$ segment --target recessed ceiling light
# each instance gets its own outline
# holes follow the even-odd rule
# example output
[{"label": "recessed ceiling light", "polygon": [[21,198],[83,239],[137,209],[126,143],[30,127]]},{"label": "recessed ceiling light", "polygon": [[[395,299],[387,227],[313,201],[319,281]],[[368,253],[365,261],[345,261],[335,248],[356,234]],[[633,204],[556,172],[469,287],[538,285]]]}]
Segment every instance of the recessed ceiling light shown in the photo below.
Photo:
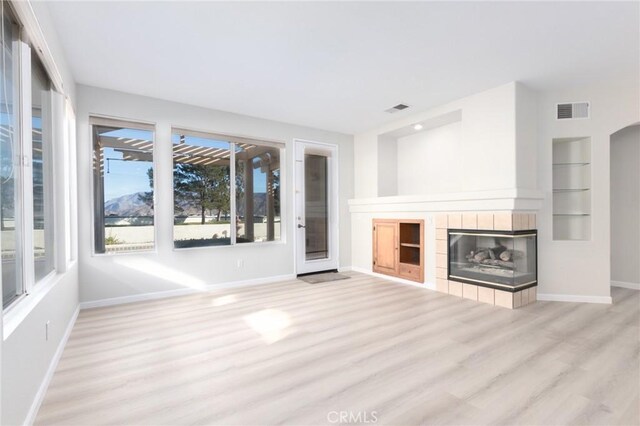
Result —
[{"label": "recessed ceiling light", "polygon": [[423,125],[419,124],[415,124],[414,126],[414,130],[418,131],[423,129]]}]

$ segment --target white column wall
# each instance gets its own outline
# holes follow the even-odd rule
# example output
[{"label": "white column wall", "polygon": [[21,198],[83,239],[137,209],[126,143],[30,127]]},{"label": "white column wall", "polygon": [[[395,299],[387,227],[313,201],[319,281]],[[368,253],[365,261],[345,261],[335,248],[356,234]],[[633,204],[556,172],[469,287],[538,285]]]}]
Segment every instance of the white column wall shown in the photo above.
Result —
[{"label": "white column wall", "polygon": [[[539,94],[538,185],[545,197],[542,209],[538,216],[539,240],[539,298],[557,295],[577,296],[573,300],[604,302],[610,301],[610,138],[611,134],[640,120],[640,105],[638,81],[613,80],[597,85],[556,92],[544,92]],[[552,230],[552,139],[562,137],[591,137],[592,203],[592,236],[590,241],[553,241]],[[590,119],[555,120],[556,103],[588,100],[591,104],[591,115]]]}]

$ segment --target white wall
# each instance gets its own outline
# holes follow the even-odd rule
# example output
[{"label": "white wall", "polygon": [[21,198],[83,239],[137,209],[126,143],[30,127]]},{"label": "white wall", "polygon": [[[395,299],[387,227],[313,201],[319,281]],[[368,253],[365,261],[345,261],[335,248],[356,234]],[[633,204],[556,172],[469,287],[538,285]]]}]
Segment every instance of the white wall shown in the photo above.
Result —
[{"label": "white wall", "polygon": [[[538,216],[539,268],[539,294],[587,296],[595,301],[607,301],[610,295],[610,135],[623,128],[640,121],[640,102],[638,95],[640,88],[637,79],[632,81],[618,80],[607,81],[596,85],[563,91],[539,93],[538,126],[538,187],[545,193],[545,200]],[[591,137],[592,158],[592,236],[590,241],[552,241],[552,139],[562,137]],[[556,102],[591,101],[591,115],[590,119],[566,120],[555,120]]]},{"label": "white wall", "polygon": [[354,186],[355,198],[365,198],[378,197],[379,179],[385,179],[385,172],[375,167],[379,162],[378,137],[417,122],[431,119],[460,110],[462,114],[460,134],[460,142],[464,149],[458,152],[457,166],[466,171],[458,185],[466,191],[480,191],[496,189],[516,188],[516,117],[515,100],[517,83],[513,82],[429,110],[411,115],[354,137]]},{"label": "white wall", "polygon": [[537,188],[538,144],[538,104],[537,93],[521,84],[517,84],[515,93],[516,97],[516,182],[517,188],[524,188],[528,189]]},{"label": "white wall", "polygon": [[397,140],[397,159],[398,163],[397,174],[398,190],[396,195],[406,195],[429,194],[448,192],[464,192],[463,177],[468,173],[459,159],[465,151],[466,147],[462,138],[462,122],[456,122],[401,138]]},{"label": "white wall", "polygon": [[[2,362],[2,425],[19,425],[23,424],[40,389],[67,329],[78,307],[78,268],[76,263],[69,271],[62,275],[45,297],[20,324],[4,343]],[[49,341],[45,340],[45,323],[50,322],[49,331]]]},{"label": "white wall", "polygon": [[[294,162],[293,142],[294,138],[337,144],[339,148],[340,266],[350,266],[351,249],[350,228],[347,200],[353,196],[353,148],[351,136],[186,105],[86,86],[77,86],[78,110],[78,145],[80,212],[79,219],[79,241],[81,301],[85,302],[157,292],[194,288],[203,288],[207,285],[294,274],[293,166]],[[171,126],[284,141],[286,145],[283,196],[285,242],[178,250],[173,249],[172,161]],[[90,113],[156,123],[155,170],[157,246],[156,253],[136,253],[93,256],[91,244],[91,141],[88,120]],[[244,260],[244,268],[236,267],[238,259]]]},{"label": "white wall", "polygon": [[377,146],[378,160],[377,169],[384,171],[384,175],[378,180],[378,196],[392,196],[398,194],[398,174],[396,172],[398,161],[398,151],[397,142],[395,138],[383,136],[379,136]]},{"label": "white wall", "polygon": [[[64,274],[58,274],[54,285],[47,291],[40,291],[36,288],[33,293],[23,300],[24,305],[15,307],[12,320],[8,322],[5,315],[3,326],[1,399],[2,411],[0,423],[4,425],[18,425],[24,422],[41,386],[58,348],[78,306],[78,267],[74,262]],[[63,49],[58,40],[45,2],[33,2],[32,6],[58,68],[62,76],[66,95],[73,103],[75,99],[75,82],[64,57]],[[45,324],[48,320],[50,324],[49,340],[45,341]],[[21,309],[28,305],[29,309]]]},{"label": "white wall", "polygon": [[634,125],[611,135],[611,281],[636,284],[640,289],[640,125]]}]

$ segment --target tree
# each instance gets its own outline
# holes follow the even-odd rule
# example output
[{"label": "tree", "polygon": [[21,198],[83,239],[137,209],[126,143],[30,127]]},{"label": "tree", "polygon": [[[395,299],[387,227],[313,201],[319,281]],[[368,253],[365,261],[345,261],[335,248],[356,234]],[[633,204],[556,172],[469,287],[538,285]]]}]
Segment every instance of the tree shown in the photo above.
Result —
[{"label": "tree", "polygon": [[[153,168],[151,167],[147,170],[147,174],[149,181],[149,185],[152,191],[145,192],[139,195],[139,199],[143,202],[153,210],[154,206],[153,191],[154,185],[154,181]],[[180,205],[178,200],[174,199],[174,214],[182,213],[183,209]]]},{"label": "tree", "polygon": [[217,210],[217,220],[220,221],[222,212],[228,213],[230,210],[230,171],[229,166],[201,165],[196,165],[184,163],[177,163],[174,169],[174,192],[176,201],[184,201],[188,203],[199,207],[201,215],[201,223],[204,224],[207,210]]},{"label": "tree", "polygon": [[140,200],[142,201],[153,210],[154,205],[153,194],[154,183],[153,168],[151,167],[147,170],[147,174],[149,181],[149,185],[151,189],[151,191],[145,192],[141,195],[139,195]]}]

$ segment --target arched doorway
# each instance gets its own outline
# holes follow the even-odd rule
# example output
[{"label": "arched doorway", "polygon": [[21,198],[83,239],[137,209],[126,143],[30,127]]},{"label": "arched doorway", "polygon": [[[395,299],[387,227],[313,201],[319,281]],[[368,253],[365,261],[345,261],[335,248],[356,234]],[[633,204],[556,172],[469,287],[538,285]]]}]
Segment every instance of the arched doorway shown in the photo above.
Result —
[{"label": "arched doorway", "polygon": [[636,123],[612,134],[610,138],[610,200],[611,282],[612,286],[630,288],[640,290],[640,123]]}]

